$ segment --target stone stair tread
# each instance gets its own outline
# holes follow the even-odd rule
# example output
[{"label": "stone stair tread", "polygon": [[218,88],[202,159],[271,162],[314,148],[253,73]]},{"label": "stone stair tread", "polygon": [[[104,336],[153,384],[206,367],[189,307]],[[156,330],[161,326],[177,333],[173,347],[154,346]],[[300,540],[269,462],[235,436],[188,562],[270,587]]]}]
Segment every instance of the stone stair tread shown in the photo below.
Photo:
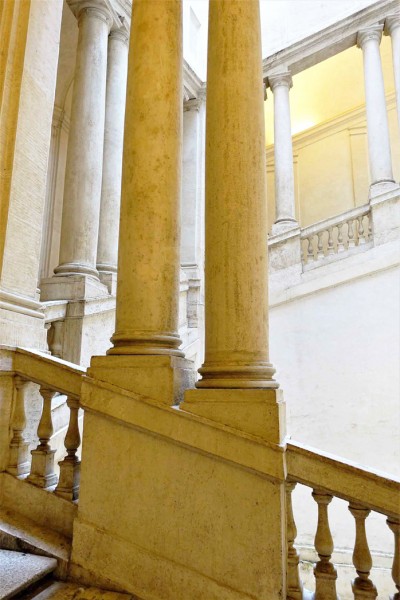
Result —
[{"label": "stone stair tread", "polygon": [[134,600],[133,595],[122,593],[103,590],[93,587],[80,586],[79,584],[58,582],[54,582],[51,586],[40,592],[37,595],[29,596],[29,599],[36,600]]},{"label": "stone stair tread", "polygon": [[57,566],[57,561],[53,558],[6,550],[0,550],[0,600],[8,600],[14,597],[18,593],[24,590],[44,577],[55,570]]}]

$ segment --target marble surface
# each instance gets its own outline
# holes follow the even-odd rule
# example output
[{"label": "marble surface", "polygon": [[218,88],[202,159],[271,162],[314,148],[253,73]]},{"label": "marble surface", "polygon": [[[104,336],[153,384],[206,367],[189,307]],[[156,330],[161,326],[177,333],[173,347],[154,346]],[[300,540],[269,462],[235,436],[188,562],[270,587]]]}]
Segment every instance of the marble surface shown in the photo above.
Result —
[{"label": "marble surface", "polygon": [[5,550],[0,550],[0,600],[7,600],[12,598],[17,593],[22,591],[56,569],[57,561],[52,558]]}]

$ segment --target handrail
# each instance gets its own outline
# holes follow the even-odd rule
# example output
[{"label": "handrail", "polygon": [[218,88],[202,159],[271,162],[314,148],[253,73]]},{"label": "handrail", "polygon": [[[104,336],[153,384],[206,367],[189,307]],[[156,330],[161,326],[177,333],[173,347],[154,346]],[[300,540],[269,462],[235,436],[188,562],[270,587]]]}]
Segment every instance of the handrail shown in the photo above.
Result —
[{"label": "handrail", "polygon": [[369,509],[397,519],[400,518],[400,480],[384,473],[363,468],[352,462],[301,444],[292,440],[287,443],[287,467],[288,479],[316,489],[324,490],[335,496],[356,504],[361,504]]},{"label": "handrail", "polygon": [[317,222],[307,226],[301,229],[301,239],[305,239],[309,236],[328,229],[342,223],[345,223],[352,219],[356,219],[363,216],[368,215],[371,209],[369,203],[352,209],[350,210]]},{"label": "handrail", "polygon": [[79,398],[81,389],[82,378],[86,371],[84,368],[74,364],[38,351],[18,347],[14,351],[13,369],[15,373],[26,379],[59,392],[75,398]]}]

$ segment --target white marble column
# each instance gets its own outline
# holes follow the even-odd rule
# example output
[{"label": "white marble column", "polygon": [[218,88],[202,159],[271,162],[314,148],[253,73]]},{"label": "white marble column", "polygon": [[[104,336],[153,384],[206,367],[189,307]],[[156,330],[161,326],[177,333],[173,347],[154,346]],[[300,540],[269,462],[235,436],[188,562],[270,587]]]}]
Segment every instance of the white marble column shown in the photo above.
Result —
[{"label": "white marble column", "polygon": [[367,125],[369,160],[371,180],[370,195],[371,197],[385,191],[393,186],[393,179],[387,111],[380,51],[380,44],[383,28],[381,24],[359,31],[357,38],[357,45],[363,50]]},{"label": "white marble column", "polygon": [[205,340],[205,362],[199,371],[202,377],[195,386],[202,388],[259,388],[278,387],[272,377],[274,370],[268,358],[268,287],[265,140],[259,9],[258,0],[231,0],[227,2],[211,2],[209,10],[209,27],[206,138],[206,220],[205,301],[206,335]]},{"label": "white marble column", "polygon": [[135,0],[131,29],[123,161],[116,314],[116,331],[112,339],[114,346],[108,354],[184,355],[178,348],[181,342],[178,333],[178,317],[180,254],[179,220],[181,185],[182,123],[183,86],[182,81],[182,4],[180,0]]},{"label": "white marble column", "polygon": [[96,265],[99,221],[102,173],[106,88],[108,35],[113,22],[118,23],[116,15],[107,0],[69,0],[69,5],[78,19],[79,33],[71,115],[71,122],[67,155],[60,250],[60,264],[55,270],[56,275],[72,275],[85,274],[97,277]]},{"label": "white marble column", "polygon": [[385,21],[385,33],[391,37],[393,64],[395,85],[396,95],[397,111],[399,126],[400,129],[400,12],[396,13],[396,14],[388,16]]},{"label": "white marble column", "polygon": [[275,168],[275,195],[276,217],[272,232],[274,235],[280,233],[287,229],[293,228],[298,226],[295,215],[295,200],[294,181],[293,152],[291,128],[289,91],[292,86],[292,77],[289,71],[269,76],[268,81],[274,96],[274,146]]},{"label": "white marble column", "polygon": [[97,270],[101,273],[116,272],[117,268],[120,206],[122,171],[122,160],[127,73],[128,57],[128,42],[129,36],[127,28],[125,26],[111,31],[108,44],[107,83],[106,96],[103,168],[98,246],[97,253]]}]

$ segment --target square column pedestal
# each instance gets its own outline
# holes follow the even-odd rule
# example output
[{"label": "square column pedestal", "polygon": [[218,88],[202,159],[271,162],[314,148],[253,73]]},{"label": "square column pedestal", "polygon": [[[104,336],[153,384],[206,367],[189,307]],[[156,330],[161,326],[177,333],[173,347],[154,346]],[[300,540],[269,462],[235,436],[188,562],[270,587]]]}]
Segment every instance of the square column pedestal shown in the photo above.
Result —
[{"label": "square column pedestal", "polygon": [[286,471],[283,438],[284,405],[279,390],[186,390],[184,402],[178,407],[168,406],[167,396],[182,377],[187,361],[178,358],[158,357],[107,356],[94,358],[82,388],[81,403],[85,410],[80,498],[77,517],[75,521],[70,576],[80,581],[130,593],[143,600],[279,600],[286,597],[286,527],[284,481]]}]

